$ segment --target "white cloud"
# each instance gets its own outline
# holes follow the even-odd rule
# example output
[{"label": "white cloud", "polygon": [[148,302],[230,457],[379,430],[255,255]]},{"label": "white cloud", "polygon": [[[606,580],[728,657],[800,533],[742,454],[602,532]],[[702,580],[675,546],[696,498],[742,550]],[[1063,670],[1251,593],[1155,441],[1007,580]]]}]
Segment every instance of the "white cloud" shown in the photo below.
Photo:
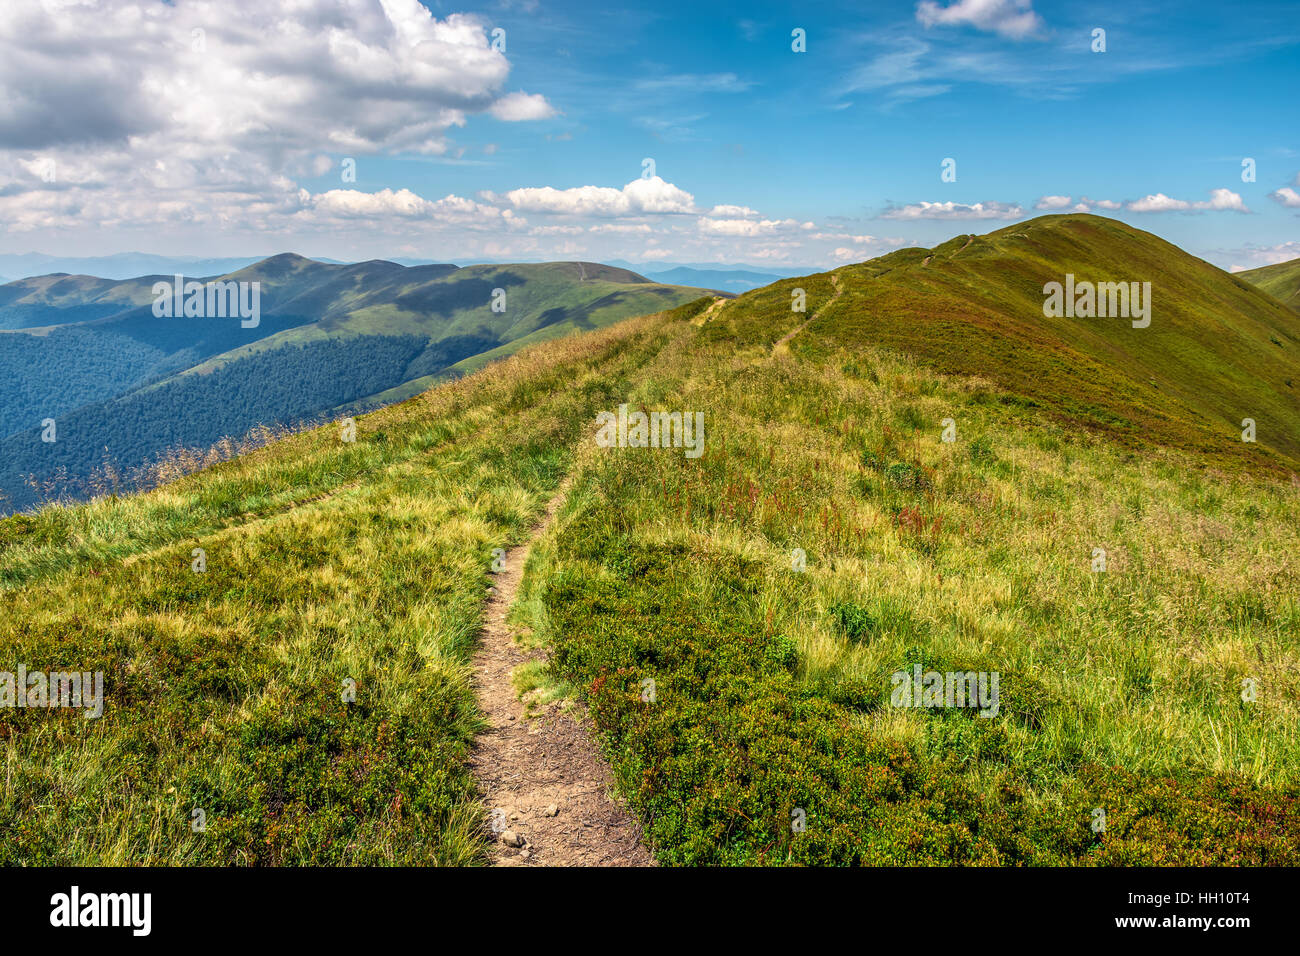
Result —
[{"label": "white cloud", "polygon": [[540,120],[555,116],[556,112],[543,95],[515,92],[506,95],[491,105],[490,110],[492,115],[501,120],[511,122]]},{"label": "white cloud", "polygon": [[1188,201],[1174,199],[1162,193],[1150,194],[1142,199],[1127,202],[1126,209],[1137,212],[1155,212],[1188,210],[1192,207]]},{"label": "white cloud", "polygon": [[402,189],[395,192],[389,189],[371,193],[348,189],[336,189],[312,196],[306,190],[302,191],[304,202],[325,215],[340,218],[373,218],[393,216],[411,218],[429,216],[433,204],[409,190]]},{"label": "white cloud", "polygon": [[1240,195],[1225,188],[1211,189],[1211,200],[1207,202],[1199,202],[1194,204],[1196,209],[1227,210],[1245,212],[1249,212]]},{"label": "white cloud", "polygon": [[855,235],[847,233],[819,233],[812,233],[808,238],[811,240],[822,241],[849,241],[858,244],[869,244],[877,241],[876,237],[868,235]]},{"label": "white cloud", "polygon": [[[416,0],[189,0],[172,4],[123,0],[0,3],[0,217],[9,229],[140,226],[179,222],[264,229],[303,212],[295,176],[324,174],[342,157],[356,158],[360,169],[372,153],[454,154],[449,132],[479,113],[517,121],[551,115],[554,110],[541,95],[501,92],[511,70],[505,55],[492,49],[482,20],[457,12],[438,20]],[[398,192],[378,201],[335,196],[322,202],[331,214],[355,215],[364,204],[388,203],[396,216],[419,206]],[[53,183],[40,174],[52,160],[58,173]]]},{"label": "white cloud", "polygon": [[744,206],[721,204],[723,205],[716,205],[706,214],[712,217],[723,218],[750,218],[759,216],[758,211]]},{"label": "white cloud", "polygon": [[966,25],[1014,39],[1024,39],[1040,31],[1044,25],[1042,19],[1032,9],[1032,0],[959,0],[945,7],[931,0],[924,0],[916,7],[916,18],[927,28],[939,25]]},{"label": "white cloud", "polygon": [[656,176],[632,181],[620,189],[611,187],[585,186],[562,189],[551,187],[528,187],[511,190],[505,194],[505,199],[517,209],[527,212],[608,217],[652,213],[696,213],[693,195]]},{"label": "white cloud", "polygon": [[531,235],[538,236],[569,235],[580,235],[587,231],[583,226],[573,225],[548,225],[535,227],[529,231]]},{"label": "white cloud", "polygon": [[1201,211],[1227,211],[1249,212],[1240,195],[1225,188],[1211,189],[1211,199],[1206,201],[1190,201],[1175,199],[1161,193],[1151,194],[1143,198],[1125,203],[1125,208],[1134,212]]},{"label": "white cloud", "polygon": [[1072,196],[1047,195],[1039,198],[1035,206],[1035,210],[1058,210],[1069,207],[1072,201]]},{"label": "white cloud", "polygon": [[910,220],[924,219],[945,220],[992,219],[1007,220],[1019,218],[1023,215],[1023,209],[1017,204],[992,201],[967,204],[952,202],[923,202],[890,209],[883,213],[880,218]]},{"label": "white cloud", "polygon": [[1292,240],[1272,246],[1264,247],[1249,246],[1243,249],[1229,250],[1226,254],[1238,260],[1245,260],[1247,264],[1233,264],[1229,271],[1236,272],[1286,262],[1300,258],[1300,241]]},{"label": "white cloud", "polygon": [[[38,149],[164,135],[173,148],[287,150],[324,141],[355,150],[432,149],[445,129],[463,123],[466,114],[490,110],[541,115],[550,107],[522,93],[498,94],[511,69],[504,55],[490,48],[483,23],[471,15],[453,14],[440,21],[415,0],[363,0],[345,5],[324,0],[197,0],[171,5],[104,0],[98,3],[4,4],[0,17],[0,83],[6,95],[0,118],[0,137],[8,146]],[[68,42],[86,42],[96,55],[68,57]]]},{"label": "white cloud", "polygon": [[813,228],[813,223],[800,223],[795,219],[773,220],[719,219],[702,218],[698,220],[699,230],[704,234],[717,236],[750,237],[770,234],[785,230]]},{"label": "white cloud", "polygon": [[1270,198],[1287,208],[1300,208],[1300,194],[1294,189],[1290,187],[1283,187],[1269,194]]},{"label": "white cloud", "polygon": [[606,223],[589,227],[586,231],[595,234],[646,234],[654,232],[648,223]]},{"label": "white cloud", "polygon": [[434,201],[427,200],[407,189],[394,190],[386,189],[371,193],[348,189],[336,189],[313,195],[304,190],[299,193],[305,209],[309,209],[325,217],[337,219],[422,219],[450,224],[499,223],[516,218],[511,210],[504,210],[453,195]]},{"label": "white cloud", "polygon": [[1071,196],[1051,195],[1039,197],[1034,208],[1039,211],[1058,212],[1090,213],[1097,209],[1106,210],[1118,210],[1124,205],[1120,202],[1109,200],[1093,200],[1085,196],[1075,203]]}]

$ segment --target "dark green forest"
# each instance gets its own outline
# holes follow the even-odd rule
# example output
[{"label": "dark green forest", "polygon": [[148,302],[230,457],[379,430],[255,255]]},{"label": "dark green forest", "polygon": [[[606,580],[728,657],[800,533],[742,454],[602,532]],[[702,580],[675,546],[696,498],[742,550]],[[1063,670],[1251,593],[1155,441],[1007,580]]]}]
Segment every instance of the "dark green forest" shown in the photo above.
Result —
[{"label": "dark green forest", "polygon": [[37,426],[43,418],[60,416],[84,405],[109,399],[140,385],[165,370],[166,354],[146,341],[126,335],[79,326],[53,329],[48,335],[0,334],[0,407],[4,412],[0,435],[6,435]]},{"label": "dark green forest", "polygon": [[129,474],[141,463],[153,461],[170,449],[183,446],[205,448],[225,437],[241,438],[257,425],[298,425],[328,409],[360,399],[401,383],[412,360],[426,350],[426,340],[418,335],[384,336],[375,335],[323,340],[261,352],[233,361],[210,373],[183,375],[111,400],[85,405],[56,418],[56,441],[43,443],[40,419],[0,441],[0,490],[6,497],[0,505],[4,511],[23,510],[51,499],[83,497],[92,490],[92,480],[108,463],[117,472]]}]

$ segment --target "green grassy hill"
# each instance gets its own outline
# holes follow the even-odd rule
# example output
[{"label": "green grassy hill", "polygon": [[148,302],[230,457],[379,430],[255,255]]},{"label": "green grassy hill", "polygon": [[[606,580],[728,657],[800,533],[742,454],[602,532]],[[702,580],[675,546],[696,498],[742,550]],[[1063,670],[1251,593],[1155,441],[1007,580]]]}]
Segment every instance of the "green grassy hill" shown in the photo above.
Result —
[{"label": "green grassy hill", "polygon": [[88,321],[119,313],[126,309],[153,303],[152,286],[161,276],[147,276],[129,280],[119,281],[80,275],[54,274],[0,284],[0,329],[22,329]]},{"label": "green grassy hill", "polygon": [[[1250,450],[1210,413],[1270,398],[1238,365],[1284,375],[1293,361],[1292,317],[1258,292],[1139,231],[1095,217],[1055,217],[778,284],[727,301],[705,300],[536,347],[359,419],[354,444],[334,425],[303,433],[152,491],[0,520],[0,659],[106,673],[105,715],[0,708],[10,767],[0,801],[0,861],[11,863],[473,863],[486,859],[486,814],[465,763],[478,718],[468,669],[494,549],[520,542],[563,480],[569,492],[554,524],[533,549],[515,616],[551,649],[550,689],[579,688],[615,773],[660,862],[675,864],[1300,864],[1300,490],[1286,475],[1300,417],[1283,418]],[[1041,285],[1065,271],[1144,281],[1145,253],[1162,256],[1151,328],[1086,328],[1041,320]],[[704,414],[705,451],[596,445],[596,416],[620,406]],[[897,707],[893,675],[922,670],[999,676],[997,716],[961,707]],[[1195,401],[1172,393],[1197,366],[1205,373]],[[1159,377],[1157,395],[1133,397],[1141,376]],[[791,289],[806,291],[807,313],[790,312]],[[194,548],[205,550],[207,571],[192,571]],[[194,809],[205,810],[206,832],[191,829]]]},{"label": "green grassy hill", "polygon": [[[1157,443],[1208,455],[1225,467],[1264,465],[1286,472],[1300,467],[1300,319],[1250,285],[1152,235],[1100,216],[1046,216],[979,237],[959,237],[933,250],[909,249],[838,271],[846,293],[812,323],[800,346],[814,350],[869,343],[897,349],[944,371],[981,376],[1071,422],[1100,430],[1134,448]],[[1069,272],[1079,281],[1151,281],[1153,306],[1150,327],[1136,328],[1126,319],[1044,318],[1044,284],[1064,281]],[[788,315],[789,289],[800,283],[792,279],[764,291],[775,337],[801,317]],[[1223,440],[1240,437],[1245,417],[1256,420],[1257,443]]]},{"label": "green grassy hill", "polygon": [[1293,310],[1300,312],[1300,258],[1286,262],[1236,273],[1237,277],[1263,290]]}]

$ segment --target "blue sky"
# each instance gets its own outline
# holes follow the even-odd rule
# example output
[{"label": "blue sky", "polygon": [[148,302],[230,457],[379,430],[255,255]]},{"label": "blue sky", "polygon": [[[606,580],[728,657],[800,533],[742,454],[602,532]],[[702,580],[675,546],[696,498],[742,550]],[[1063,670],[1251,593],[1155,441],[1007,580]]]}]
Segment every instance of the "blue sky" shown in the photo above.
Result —
[{"label": "blue sky", "polygon": [[[156,82],[103,93],[104,76],[50,75],[51,96],[66,113],[81,99],[105,99],[87,121],[94,135],[49,135],[19,109],[0,112],[0,149],[19,142],[0,176],[0,251],[90,255],[132,250],[239,256],[293,250],[320,256],[731,262],[785,268],[865,259],[904,244],[933,244],[959,232],[984,232],[1045,212],[1086,209],[1146,228],[1224,267],[1250,267],[1300,256],[1299,22],[1293,4],[1072,4],[1019,0],[717,6],[682,2],[461,4],[387,0],[356,16],[325,0],[289,39],[251,6],[243,17],[218,13],[241,5],[177,2],[152,16],[158,36],[143,50],[132,34],[92,36],[104,23],[0,15],[0,50],[25,30],[28,59],[0,82],[30,91],[43,29],[86,30],[88,46],[125,61],[201,29],[207,44],[198,54],[179,45]],[[38,182],[34,170],[54,156],[65,173],[58,183]],[[806,53],[791,50],[795,28],[806,31]],[[1242,159],[1255,160],[1255,182],[1242,181]],[[947,158],[955,160],[955,182],[940,178]],[[1093,51],[1095,29],[1105,29],[1105,52]],[[655,179],[642,179],[644,159],[653,159]],[[326,45],[299,37],[339,36]]]}]

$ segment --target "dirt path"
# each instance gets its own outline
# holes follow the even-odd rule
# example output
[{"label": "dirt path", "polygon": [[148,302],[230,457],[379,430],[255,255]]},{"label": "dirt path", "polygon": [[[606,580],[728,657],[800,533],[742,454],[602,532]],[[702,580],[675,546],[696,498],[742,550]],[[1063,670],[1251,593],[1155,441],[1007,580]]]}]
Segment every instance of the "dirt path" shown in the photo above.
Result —
[{"label": "dirt path", "polygon": [[775,357],[779,352],[789,352],[788,344],[798,333],[802,331],[835,302],[844,292],[838,275],[833,273],[830,278],[835,291],[833,296],[829,299],[804,322],[777,341],[772,349],[771,356]]},{"label": "dirt path", "polygon": [[536,717],[526,718],[511,681],[511,672],[525,662],[547,657],[545,650],[531,650],[515,643],[505,617],[517,594],[530,546],[548,529],[565,497],[563,489],[548,505],[544,518],[526,543],[505,553],[505,570],[495,575],[479,649],[473,660],[475,689],[489,727],[477,738],[470,763],[490,812],[485,824],[494,842],[491,851],[493,865],[591,866],[647,866],[655,864],[643,841],[639,821],[610,796],[611,774],[593,739],[585,708],[579,703],[562,712],[556,705]]},{"label": "dirt path", "polygon": [[[966,241],[963,245],[957,252],[962,251],[969,246],[975,237],[976,235],[972,234],[968,236]],[[922,266],[928,266],[934,256],[926,256],[921,263]]]},{"label": "dirt path", "polygon": [[731,299],[720,297],[715,297],[713,302],[693,320],[694,324],[703,325],[717,316],[717,315]]}]

